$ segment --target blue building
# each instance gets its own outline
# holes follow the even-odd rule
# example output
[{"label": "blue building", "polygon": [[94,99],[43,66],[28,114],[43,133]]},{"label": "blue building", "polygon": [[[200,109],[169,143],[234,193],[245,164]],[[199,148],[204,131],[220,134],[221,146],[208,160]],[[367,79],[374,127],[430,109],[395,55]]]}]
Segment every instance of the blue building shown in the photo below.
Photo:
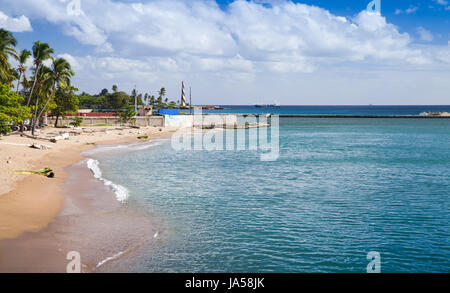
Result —
[{"label": "blue building", "polygon": [[159,114],[162,115],[179,115],[179,110],[177,109],[159,109]]}]

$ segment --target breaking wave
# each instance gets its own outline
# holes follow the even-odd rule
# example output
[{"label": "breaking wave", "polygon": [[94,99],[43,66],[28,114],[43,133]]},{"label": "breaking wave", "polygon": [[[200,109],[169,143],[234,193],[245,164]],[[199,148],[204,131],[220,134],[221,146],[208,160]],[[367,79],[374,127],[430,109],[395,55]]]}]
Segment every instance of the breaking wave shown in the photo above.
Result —
[{"label": "breaking wave", "polygon": [[102,172],[99,166],[99,161],[92,159],[88,159],[87,163],[87,167],[90,169],[93,174],[95,178],[103,182],[105,186],[107,186],[115,193],[116,197],[117,200],[123,203],[127,200],[129,196],[129,192],[126,188],[102,177]]}]

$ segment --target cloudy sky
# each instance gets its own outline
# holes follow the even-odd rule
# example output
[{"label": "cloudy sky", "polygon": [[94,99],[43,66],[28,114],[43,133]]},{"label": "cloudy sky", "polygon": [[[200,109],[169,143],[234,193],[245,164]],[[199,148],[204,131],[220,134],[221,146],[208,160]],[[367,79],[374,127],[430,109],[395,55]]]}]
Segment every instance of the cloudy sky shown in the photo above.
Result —
[{"label": "cloudy sky", "polygon": [[367,12],[366,7],[370,0],[312,0],[296,1],[168,0],[0,0],[0,27],[13,31],[19,42],[18,49],[30,48],[35,40],[47,42],[55,49],[56,54],[69,60],[77,73],[73,83],[82,91],[97,93],[116,84],[123,90],[129,91],[136,86],[139,91],[155,94],[159,88],[166,87],[170,99],[179,100],[182,79],[192,88],[194,104],[244,104],[267,103],[318,105],[350,105],[450,104],[450,0],[430,0],[408,1],[381,0],[381,14]]}]

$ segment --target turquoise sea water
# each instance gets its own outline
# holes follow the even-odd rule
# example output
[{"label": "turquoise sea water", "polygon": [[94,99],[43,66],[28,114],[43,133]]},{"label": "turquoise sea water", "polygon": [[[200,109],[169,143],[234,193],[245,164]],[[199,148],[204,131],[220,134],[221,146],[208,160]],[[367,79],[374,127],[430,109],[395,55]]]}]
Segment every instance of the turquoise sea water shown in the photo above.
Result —
[{"label": "turquoise sea water", "polygon": [[139,272],[366,272],[368,251],[378,251],[381,255],[381,272],[450,272],[450,120],[380,119],[335,119],[281,118],[280,123],[280,158],[273,162],[262,162],[256,151],[174,151],[169,141],[138,150],[99,156],[100,165],[106,178],[126,187],[131,194],[125,208],[145,210],[159,219],[160,236],[158,243],[142,247],[131,255],[109,264],[111,270]]},{"label": "turquoise sea water", "polygon": [[204,110],[205,113],[222,113],[245,114],[268,114],[266,113],[285,115],[333,115],[418,115],[424,112],[450,112],[450,105],[438,105],[386,106],[379,105],[367,106],[282,106],[274,108],[258,108],[254,106],[222,106],[225,108],[220,110]]}]

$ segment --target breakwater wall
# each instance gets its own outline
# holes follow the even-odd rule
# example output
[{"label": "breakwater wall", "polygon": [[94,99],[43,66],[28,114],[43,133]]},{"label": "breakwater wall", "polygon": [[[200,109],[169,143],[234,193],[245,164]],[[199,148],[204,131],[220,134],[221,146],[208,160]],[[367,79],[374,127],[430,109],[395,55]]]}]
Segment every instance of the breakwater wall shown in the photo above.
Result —
[{"label": "breakwater wall", "polygon": [[432,116],[410,115],[303,115],[291,114],[293,115],[287,114],[280,114],[279,117],[282,118],[386,118],[399,119],[403,119],[407,118],[408,119],[449,119],[450,117],[450,116]]},{"label": "breakwater wall", "polygon": [[[174,115],[154,116],[136,117],[136,126],[165,127],[177,127],[181,128],[190,127],[198,127],[214,125],[228,125],[226,126],[240,125],[248,123],[256,123],[261,122],[259,117],[268,117],[269,121],[271,115],[265,114],[261,115],[249,114],[203,114],[202,116],[186,115]],[[327,114],[323,115],[282,114],[279,114],[279,118],[353,118],[376,119],[382,118],[387,119],[450,119],[450,116],[431,116],[409,115],[331,115]],[[121,125],[120,118],[116,117],[83,117],[83,125],[93,126],[94,125]],[[63,126],[69,126],[75,117],[68,116],[59,118],[58,125]],[[48,117],[48,124],[52,126],[55,122],[55,117]]]}]

